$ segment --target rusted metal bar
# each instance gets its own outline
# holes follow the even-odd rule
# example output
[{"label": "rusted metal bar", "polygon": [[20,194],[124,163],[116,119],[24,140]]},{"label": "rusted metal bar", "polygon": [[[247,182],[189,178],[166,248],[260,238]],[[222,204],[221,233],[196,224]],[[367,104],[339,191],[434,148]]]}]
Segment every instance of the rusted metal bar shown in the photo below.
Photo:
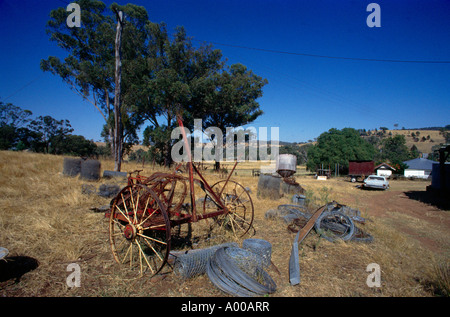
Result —
[{"label": "rusted metal bar", "polygon": [[226,207],[223,203],[220,198],[220,196],[217,196],[217,195],[209,185],[202,175],[197,169],[194,165],[194,168],[199,177],[201,178],[203,186],[205,187],[207,191],[212,197],[217,204],[219,204],[221,208],[225,211],[227,211],[227,209]]},{"label": "rusted metal bar", "polygon": [[195,199],[195,195],[193,177],[193,168],[191,152],[188,140],[185,132],[184,127],[181,116],[180,114],[177,114],[177,120],[178,124],[181,129],[182,135],[184,141],[186,152],[187,152],[188,160],[187,164],[189,172],[190,188],[191,199],[192,217],[193,222],[197,222],[196,208]]},{"label": "rusted metal bar", "polygon": [[299,230],[293,243],[291,254],[289,262],[289,271],[290,281],[291,285],[296,285],[300,283],[300,270],[299,265],[298,246],[303,240],[307,235],[313,227],[316,221],[324,211],[326,207],[326,205],[319,208],[312,216],[301,230]]},{"label": "rusted metal bar", "polygon": [[230,178],[236,167],[238,163],[238,161],[236,161],[233,167],[233,168],[229,174],[223,187],[220,192],[219,196],[220,198]]}]

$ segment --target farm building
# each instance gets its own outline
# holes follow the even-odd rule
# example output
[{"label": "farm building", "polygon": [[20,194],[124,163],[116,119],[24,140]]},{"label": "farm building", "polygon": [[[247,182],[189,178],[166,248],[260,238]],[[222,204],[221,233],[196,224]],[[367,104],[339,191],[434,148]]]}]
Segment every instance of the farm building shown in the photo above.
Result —
[{"label": "farm building", "polygon": [[[432,180],[431,187],[432,187],[436,189],[440,189],[441,187],[441,180],[440,165],[438,162],[434,162],[432,169]],[[450,184],[450,162],[446,162],[444,166],[445,172],[446,183],[447,189]]]},{"label": "farm building", "polygon": [[434,161],[422,158],[418,158],[407,161],[402,162],[407,165],[408,165],[408,167],[404,172],[404,176],[407,177],[422,178],[426,179],[431,177],[431,175],[433,163],[437,163]]},{"label": "farm building", "polygon": [[378,176],[382,176],[389,177],[392,175],[393,171],[396,171],[396,169],[388,164],[386,163],[382,163],[375,167],[374,169],[376,172]]}]

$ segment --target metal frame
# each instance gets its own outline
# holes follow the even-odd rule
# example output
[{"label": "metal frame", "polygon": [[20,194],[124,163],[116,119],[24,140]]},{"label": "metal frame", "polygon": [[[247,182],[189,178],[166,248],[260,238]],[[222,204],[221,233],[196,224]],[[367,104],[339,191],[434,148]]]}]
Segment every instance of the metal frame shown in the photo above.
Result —
[{"label": "metal frame", "polygon": [[[187,153],[187,160],[186,164],[189,175],[185,177],[178,172],[183,163],[178,164],[174,171],[170,173],[157,172],[148,177],[140,175],[141,170],[130,172],[127,180],[128,184],[113,201],[111,208],[105,215],[110,218],[110,227],[115,220],[132,223],[123,232],[124,239],[132,240],[136,234],[134,226],[137,220],[130,221],[133,215],[113,212],[113,208],[117,206],[125,206],[128,200],[139,200],[140,196],[135,193],[143,188],[156,194],[156,198],[151,201],[150,205],[159,199],[165,207],[163,212],[161,209],[160,212],[166,214],[169,220],[169,224],[164,226],[158,225],[161,221],[161,217],[147,220],[143,222],[139,223],[139,230],[147,230],[144,228],[157,228],[148,230],[164,230],[169,231],[174,227],[182,224],[198,222],[200,220],[211,218],[229,214],[230,210],[227,206],[228,202],[221,199],[224,190],[228,184],[238,162],[236,162],[227,177],[225,181],[220,181],[210,186],[196,166],[192,163],[192,159],[188,140],[184,128],[181,116],[177,114],[177,120],[182,132],[182,135]],[[203,209],[204,213],[198,215],[197,210],[194,183],[200,184],[201,189],[206,193]],[[251,208],[251,218],[244,219],[245,227],[241,226],[243,232],[241,236],[245,235],[253,226],[253,222],[254,212],[252,199],[247,191],[248,200],[242,205],[246,209],[244,205],[250,202]],[[188,193],[188,184],[191,203],[190,213],[182,213],[184,207],[183,203]],[[205,212],[206,197],[209,196],[217,208],[211,212]],[[174,193],[178,183],[182,185],[181,196],[178,202],[173,205]],[[141,210],[134,210],[134,217],[136,218],[136,214],[146,214],[147,205]],[[219,193],[213,190],[214,185],[225,182]],[[236,184],[234,190],[235,192],[238,185],[246,191],[243,186],[231,180],[231,182]],[[158,271],[167,263],[167,256],[163,262]],[[240,199],[243,192],[235,197],[235,201]],[[170,251],[170,234],[169,232],[168,245]],[[115,250],[113,245],[113,241],[110,241],[114,254]],[[132,202],[138,207],[139,202]],[[148,205],[149,199],[147,194],[146,198]],[[198,178],[194,178],[194,173],[197,174]],[[236,217],[241,217],[235,213]],[[115,254],[116,262],[117,258]]]}]

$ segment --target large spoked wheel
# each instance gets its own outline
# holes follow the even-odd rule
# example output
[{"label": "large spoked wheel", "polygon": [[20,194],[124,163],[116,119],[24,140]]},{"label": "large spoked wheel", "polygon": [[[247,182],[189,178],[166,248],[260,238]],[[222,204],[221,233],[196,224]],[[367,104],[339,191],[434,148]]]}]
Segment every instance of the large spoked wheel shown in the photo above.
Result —
[{"label": "large spoked wheel", "polygon": [[[254,209],[251,197],[248,191],[240,184],[234,181],[228,180],[229,181],[223,180],[216,183],[210,188],[218,195],[228,211],[222,215],[215,217],[215,223],[223,228],[231,231],[235,236],[239,238],[251,232],[254,215]],[[203,202],[203,210],[204,214],[220,210],[220,207],[207,195]]]},{"label": "large spoked wheel", "polygon": [[132,269],[138,271],[141,276],[148,272],[154,275],[161,271],[168,259],[170,248],[170,222],[164,205],[153,190],[142,184],[136,184],[125,187],[116,197],[111,208],[110,223],[110,243],[113,255],[117,263],[128,266]]}]

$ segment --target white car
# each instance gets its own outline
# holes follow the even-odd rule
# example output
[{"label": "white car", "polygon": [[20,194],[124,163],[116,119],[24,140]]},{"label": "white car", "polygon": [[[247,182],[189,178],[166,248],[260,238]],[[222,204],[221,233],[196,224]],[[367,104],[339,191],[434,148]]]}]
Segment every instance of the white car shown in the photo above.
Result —
[{"label": "white car", "polygon": [[389,188],[389,183],[385,177],[384,176],[370,175],[365,179],[363,184],[363,188],[368,188],[383,189],[385,190]]}]

